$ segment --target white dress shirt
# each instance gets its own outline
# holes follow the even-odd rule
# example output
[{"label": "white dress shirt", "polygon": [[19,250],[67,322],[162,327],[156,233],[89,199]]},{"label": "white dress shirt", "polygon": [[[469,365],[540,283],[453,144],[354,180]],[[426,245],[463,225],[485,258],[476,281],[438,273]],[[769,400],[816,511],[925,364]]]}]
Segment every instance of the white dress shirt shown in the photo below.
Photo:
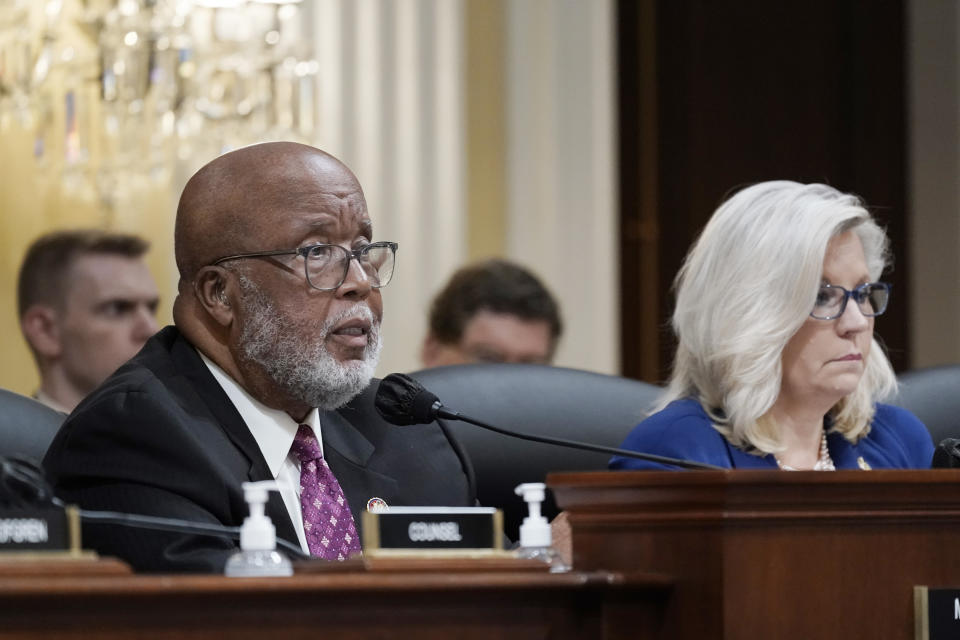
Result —
[{"label": "white dress shirt", "polygon": [[69,414],[72,412],[66,408],[53,398],[42,390],[38,389],[33,397],[38,401],[50,408],[65,414]]},{"label": "white dress shirt", "polygon": [[312,409],[302,423],[296,422],[285,412],[267,407],[255,399],[215,363],[198,351],[204,362],[240,414],[257,443],[270,471],[280,488],[280,493],[296,531],[302,550],[309,555],[309,551],[304,531],[300,501],[300,464],[298,459],[289,453],[300,424],[306,424],[312,429],[323,452],[323,447],[318,409]]}]

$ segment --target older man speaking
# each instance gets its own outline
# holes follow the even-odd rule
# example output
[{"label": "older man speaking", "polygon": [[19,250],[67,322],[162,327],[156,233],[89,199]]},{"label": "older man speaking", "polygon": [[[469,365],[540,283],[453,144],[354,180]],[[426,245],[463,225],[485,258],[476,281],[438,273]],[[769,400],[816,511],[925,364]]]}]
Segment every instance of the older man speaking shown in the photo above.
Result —
[{"label": "older man speaking", "polygon": [[[245,481],[277,479],[283,489],[267,505],[280,537],[295,540],[312,555],[335,560],[359,551],[359,513],[375,498],[390,505],[472,505],[475,500],[469,466],[448,433],[437,423],[398,429],[383,422],[375,413],[370,382],[380,350],[381,292],[392,277],[397,244],[375,240],[360,184],[348,168],[334,157],[306,145],[282,142],[254,145],[221,156],[198,171],[186,185],[178,206],[175,237],[180,283],[174,310],[175,327],[163,328],[142,351],[81,404],[59,432],[44,461],[59,496],[87,508],[122,511],[233,526],[240,525],[247,511],[240,486]],[[123,558],[140,571],[220,571],[236,544],[224,537],[140,531],[113,525],[85,525],[85,546]]]}]

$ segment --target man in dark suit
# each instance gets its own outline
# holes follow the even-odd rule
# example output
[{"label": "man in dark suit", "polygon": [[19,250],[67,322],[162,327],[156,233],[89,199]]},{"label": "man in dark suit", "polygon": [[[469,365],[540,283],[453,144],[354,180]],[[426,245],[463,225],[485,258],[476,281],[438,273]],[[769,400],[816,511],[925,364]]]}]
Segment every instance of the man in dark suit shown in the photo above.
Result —
[{"label": "man in dark suit", "polygon": [[[346,166],[322,151],[294,143],[266,143],[233,151],[204,166],[186,185],[177,210],[175,249],[180,281],[174,308],[175,327],[163,328],[135,357],[77,407],[52,444],[44,462],[58,495],[87,509],[106,509],[232,526],[240,525],[247,512],[240,483],[277,478],[282,491],[271,495],[267,511],[281,536],[320,556],[337,558],[356,550],[360,514],[375,497],[390,505],[473,505],[475,496],[468,462],[448,433],[437,423],[400,429],[383,423],[373,410],[370,382],[379,354],[382,304],[379,290],[392,276],[396,243],[375,242],[361,186]],[[128,561],[139,571],[220,571],[237,544],[226,537],[157,532],[100,524],[84,526],[84,545]],[[316,459],[302,457],[304,442],[321,449]],[[343,553],[326,556],[331,537]]]}]

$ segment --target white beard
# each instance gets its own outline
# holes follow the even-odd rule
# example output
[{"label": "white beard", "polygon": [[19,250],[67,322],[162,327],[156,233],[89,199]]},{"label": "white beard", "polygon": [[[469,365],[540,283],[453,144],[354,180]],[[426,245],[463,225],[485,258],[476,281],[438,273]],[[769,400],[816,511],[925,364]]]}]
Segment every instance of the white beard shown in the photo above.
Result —
[{"label": "white beard", "polygon": [[[241,335],[242,354],[250,361],[257,364],[275,384],[296,399],[311,407],[327,410],[339,408],[363,391],[369,384],[378,362],[381,348],[380,327],[368,305],[359,302],[333,317],[328,317],[315,333],[307,335],[279,312],[271,299],[250,279],[240,275],[239,281],[247,316]],[[335,326],[350,318],[364,318],[370,322],[367,345],[364,349],[362,359],[341,363],[326,349],[326,338]]]}]

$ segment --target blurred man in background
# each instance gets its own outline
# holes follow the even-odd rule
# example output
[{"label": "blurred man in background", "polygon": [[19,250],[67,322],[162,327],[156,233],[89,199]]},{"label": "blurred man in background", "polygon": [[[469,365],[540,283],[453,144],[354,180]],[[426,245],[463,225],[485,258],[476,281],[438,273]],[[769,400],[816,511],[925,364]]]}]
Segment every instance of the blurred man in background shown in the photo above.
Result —
[{"label": "blurred man in background", "polygon": [[519,265],[501,259],[490,259],[459,269],[431,304],[428,332],[421,350],[422,363],[428,367],[477,362],[496,362],[550,364],[563,328],[557,302],[535,275]]},{"label": "blurred man in background", "polygon": [[18,281],[18,312],[22,331],[39,369],[41,382],[35,398],[55,409],[68,413],[115,370],[139,351],[149,337],[157,331],[158,289],[142,257],[150,245],[140,237],[94,230],[55,231],[40,237],[29,247],[20,269]]}]

